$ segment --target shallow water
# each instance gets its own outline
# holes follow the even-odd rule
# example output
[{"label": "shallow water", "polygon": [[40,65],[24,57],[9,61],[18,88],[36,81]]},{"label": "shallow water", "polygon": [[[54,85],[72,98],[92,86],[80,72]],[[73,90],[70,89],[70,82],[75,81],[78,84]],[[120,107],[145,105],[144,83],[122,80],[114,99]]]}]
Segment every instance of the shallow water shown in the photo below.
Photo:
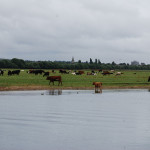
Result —
[{"label": "shallow water", "polygon": [[95,94],[93,90],[62,90],[57,90],[53,91],[27,91],[5,92],[0,92],[0,150],[149,150],[150,148],[150,92],[147,90],[102,90],[104,92]]}]

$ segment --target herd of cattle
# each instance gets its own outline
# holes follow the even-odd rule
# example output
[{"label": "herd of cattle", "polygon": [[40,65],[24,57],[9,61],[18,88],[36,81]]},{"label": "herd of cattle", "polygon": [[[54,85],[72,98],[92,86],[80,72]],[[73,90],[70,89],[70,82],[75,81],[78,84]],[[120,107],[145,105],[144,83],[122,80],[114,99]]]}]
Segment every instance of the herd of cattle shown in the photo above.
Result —
[{"label": "herd of cattle", "polygon": [[[103,76],[108,75],[114,74],[116,76],[124,74],[121,72],[116,72],[113,70],[108,71],[100,70],[91,70],[90,72],[80,71],[73,71],[69,70],[69,71],[61,69],[57,71],[57,75],[55,75],[55,70],[49,71],[45,71],[41,69],[32,69],[26,72],[29,74],[39,75],[43,75],[41,76],[46,77],[46,80],[49,80],[49,84],[53,83],[54,86],[54,81],[58,81],[58,85],[62,84],[62,80],[61,75],[59,75],[58,74],[59,71],[59,74],[66,74],[79,75],[85,74],[89,76],[89,75],[93,75],[102,74]],[[3,76],[4,74],[4,72],[6,72],[8,76],[17,75],[19,75],[21,71],[25,71],[23,70],[8,70],[8,71],[0,69],[0,76]],[[92,84],[95,85],[95,88],[103,86],[102,85],[102,84],[98,82],[96,82]],[[150,78],[149,76],[148,82],[150,82]]]},{"label": "herd of cattle", "polygon": [[[52,72],[48,71],[45,71],[41,69],[32,69],[26,72],[29,74],[40,75],[44,76],[42,77],[47,77],[46,80],[49,80],[49,84],[51,84],[51,82],[52,82],[54,86],[54,81],[58,81],[58,85],[60,85],[61,84],[62,86],[62,80],[61,75],[53,75],[56,73],[55,70],[50,71]],[[98,75],[96,74],[100,73],[105,76],[106,75],[114,74],[114,70],[108,71],[98,70],[96,71],[92,70],[91,72],[87,72],[85,73],[85,71],[73,71],[69,70],[69,71],[61,69],[59,71],[60,74],[65,74],[80,75],[84,74],[89,75],[87,76],[92,75]],[[23,70],[8,70],[7,75],[10,76],[15,75],[19,75],[21,71],[25,71]],[[3,73],[7,71],[5,70],[0,69],[0,75],[2,76],[5,74]],[[114,75],[120,75],[124,73],[118,72]],[[95,87],[98,87],[96,83]],[[51,73],[51,77],[50,75]]]},{"label": "herd of cattle", "polygon": [[[52,82],[54,86],[54,82],[57,81],[58,83],[58,87],[61,83],[62,86],[62,79],[61,75],[58,75],[58,70],[56,76],[55,73],[56,73],[55,70],[49,71],[45,71],[41,69],[32,69],[26,72],[29,74],[39,75],[43,75],[41,76],[46,77],[46,80],[49,80],[49,86]],[[89,72],[81,71],[72,71],[70,70],[68,71],[61,69],[59,70],[59,74],[65,74],[80,75],[85,74],[89,76],[89,75],[93,75],[102,74],[104,76],[114,74],[116,76],[124,74],[123,72],[116,72],[113,70],[108,71],[100,70],[96,70],[98,71],[93,70]],[[6,72],[8,76],[17,75],[19,75],[21,71],[25,71],[23,70],[8,70],[8,71],[0,69],[0,76],[3,76],[4,74],[4,72]],[[102,91],[102,82],[93,82],[93,85],[95,85],[95,93],[101,93]],[[148,78],[148,82],[150,82],[150,75]],[[135,74],[137,73],[132,73]]]},{"label": "herd of cattle", "polygon": [[[12,71],[8,70],[8,76],[15,75],[15,74],[18,75],[20,74],[20,70],[14,70]],[[1,70],[0,68],[0,75],[3,76],[5,71],[7,70]]]},{"label": "herd of cattle", "polygon": [[[124,73],[120,72],[116,72],[116,74],[114,70],[108,71],[98,70],[96,71],[92,70],[91,72],[87,72],[86,75],[96,75],[101,72],[101,74],[105,76],[106,75],[112,75],[110,74],[120,75]],[[41,69],[36,69],[38,70],[33,69],[26,72],[29,74],[33,74],[37,75],[39,74],[44,76],[42,77],[49,76],[51,72],[52,73],[54,73],[52,74],[56,73],[55,70],[50,71],[52,72],[48,71],[45,71]],[[80,75],[85,74],[85,71],[74,71],[70,70],[68,71],[60,69],[59,72],[61,74],[65,74]],[[8,70],[8,71],[7,75],[9,76],[17,74],[15,75],[19,75],[21,71],[25,71],[23,70]],[[0,69],[0,75],[3,75],[6,70],[4,70]]]}]

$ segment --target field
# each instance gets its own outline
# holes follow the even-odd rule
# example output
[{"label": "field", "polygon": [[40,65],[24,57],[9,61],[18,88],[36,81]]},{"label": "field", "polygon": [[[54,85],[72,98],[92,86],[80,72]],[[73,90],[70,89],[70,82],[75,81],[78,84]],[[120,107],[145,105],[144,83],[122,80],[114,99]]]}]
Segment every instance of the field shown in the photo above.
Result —
[{"label": "field", "polygon": [[[91,70],[89,70],[83,71],[86,73],[82,75],[60,74],[58,70],[55,70],[56,73],[51,73],[50,72],[50,76],[55,75],[61,75],[63,84],[62,86],[59,86],[59,88],[68,89],[88,89],[93,88],[95,87],[91,84],[94,82],[102,82],[103,84],[103,88],[150,88],[150,82],[148,82],[148,78],[150,75],[150,71],[129,71],[119,70],[115,72],[114,74],[102,76],[101,72],[94,76],[95,75],[87,75],[87,72],[91,72]],[[36,89],[41,89],[58,88],[58,84],[56,81],[54,87],[53,85],[49,85],[49,81],[42,75],[38,75],[30,74],[27,73],[28,70],[21,70],[20,75],[16,75],[8,76],[7,74],[8,70],[6,70],[3,76],[0,76],[0,90],[13,90]],[[118,72],[118,71],[124,73],[120,75],[116,76],[116,72]],[[49,71],[51,72],[51,70],[46,70],[44,71]]]}]

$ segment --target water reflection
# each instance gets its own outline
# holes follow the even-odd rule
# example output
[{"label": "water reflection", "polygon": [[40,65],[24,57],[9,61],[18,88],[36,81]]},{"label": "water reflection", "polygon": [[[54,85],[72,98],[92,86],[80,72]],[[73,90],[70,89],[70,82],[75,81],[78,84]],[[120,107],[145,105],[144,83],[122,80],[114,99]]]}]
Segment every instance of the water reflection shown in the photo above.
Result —
[{"label": "water reflection", "polygon": [[96,89],[95,87],[95,93],[99,93],[102,94],[102,89],[97,89],[99,88]]},{"label": "water reflection", "polygon": [[[62,95],[62,89],[53,89],[48,91],[47,90],[46,95]],[[66,95],[75,94],[81,94],[83,92],[83,93],[87,93],[90,91],[85,92],[85,91],[73,91],[75,92],[69,91],[63,91],[63,94],[68,94]],[[98,93],[102,94],[102,89],[97,89],[96,88],[95,93]],[[42,94],[41,93],[41,95],[42,95]],[[44,94],[43,93],[43,95],[44,95]]]},{"label": "water reflection", "polygon": [[62,89],[54,89],[47,91],[47,94],[50,95],[62,95]]}]

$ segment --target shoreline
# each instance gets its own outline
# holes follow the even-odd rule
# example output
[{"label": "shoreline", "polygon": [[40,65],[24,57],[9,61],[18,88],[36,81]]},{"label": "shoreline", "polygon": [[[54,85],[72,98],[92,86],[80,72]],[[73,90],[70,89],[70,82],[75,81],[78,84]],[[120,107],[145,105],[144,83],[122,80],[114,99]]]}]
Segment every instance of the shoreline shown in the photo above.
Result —
[{"label": "shoreline", "polygon": [[[9,87],[0,87],[0,91],[22,91],[37,90],[55,90],[59,89],[66,90],[95,90],[95,88],[93,87],[60,87],[62,86],[56,87],[40,86],[11,86]],[[103,86],[102,89],[150,89],[150,86]]]}]

